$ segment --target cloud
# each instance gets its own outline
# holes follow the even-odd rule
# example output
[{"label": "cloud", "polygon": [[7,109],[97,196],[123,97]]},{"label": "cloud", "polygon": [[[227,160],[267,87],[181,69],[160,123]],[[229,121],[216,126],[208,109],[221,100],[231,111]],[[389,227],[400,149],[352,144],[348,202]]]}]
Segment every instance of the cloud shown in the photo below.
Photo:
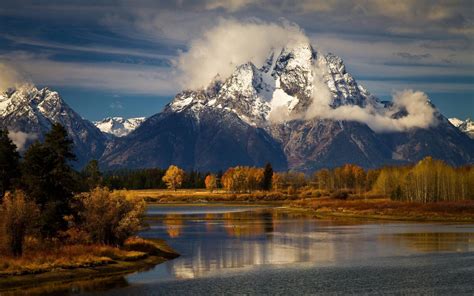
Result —
[{"label": "cloud", "polygon": [[21,152],[25,147],[25,144],[29,141],[37,139],[37,135],[36,134],[26,133],[19,131],[8,131],[8,136]]},{"label": "cloud", "polygon": [[[25,73],[31,80],[34,84],[50,86],[65,86],[90,89],[110,90],[115,92],[120,91],[125,93],[146,94],[174,95],[179,90],[176,83],[172,82],[177,78],[173,76],[169,67],[160,67],[145,65],[113,63],[86,63],[55,61],[48,58],[48,56],[29,54],[25,55],[17,52],[12,52],[8,54],[0,55],[0,64],[6,64],[10,65],[14,63],[16,69],[25,69]],[[14,86],[11,79],[3,80],[8,87]]]},{"label": "cloud", "polygon": [[395,56],[398,56],[408,60],[415,61],[423,59],[430,58],[431,56],[432,55],[428,53],[422,54],[413,54],[406,52],[397,52],[399,53],[394,53]]},{"label": "cloud", "polygon": [[[193,89],[206,87],[218,75],[224,79],[231,75],[235,68],[250,61],[258,67],[264,63],[272,51],[279,53],[283,47],[296,43],[310,41],[298,26],[287,23],[280,24],[263,22],[256,20],[244,23],[234,20],[221,19],[218,25],[209,29],[200,37],[191,42],[189,50],[181,54],[175,63],[183,79],[182,82],[185,87]],[[276,90],[270,103],[273,108],[268,118],[274,122],[282,122],[295,119],[307,119],[318,118],[340,120],[356,121],[364,123],[377,132],[406,130],[412,128],[425,128],[435,123],[434,109],[429,102],[427,95],[419,91],[407,90],[393,94],[393,108],[388,109],[369,105],[363,108],[358,106],[349,105],[332,108],[333,96],[324,79],[327,70],[326,66],[315,63],[313,71],[313,101],[309,108],[302,114],[288,113],[288,103],[293,99],[280,89]],[[397,111],[406,111],[408,115],[400,117],[392,117]],[[413,54],[401,52],[402,58],[414,58]],[[430,56],[423,54],[415,58],[426,58]]]},{"label": "cloud", "polygon": [[256,2],[257,1],[251,0],[211,0],[206,3],[206,4],[205,8],[210,10],[215,9],[221,8],[229,12],[234,12],[242,9]]},{"label": "cloud", "polygon": [[223,78],[227,77],[232,73],[236,66],[249,62],[261,67],[272,51],[278,51],[287,44],[309,40],[307,38],[298,26],[286,22],[278,23],[269,23],[258,20],[250,20],[245,22],[241,22],[231,19],[221,19],[217,25],[204,32],[202,36],[191,41],[188,51],[181,53],[175,61],[175,64],[181,77],[181,82],[184,87],[189,88],[201,88],[207,86],[218,73]]},{"label": "cloud", "polygon": [[19,84],[26,81],[25,80],[24,76],[20,74],[17,70],[8,63],[2,62],[0,60],[0,92],[2,92],[9,88],[14,87]]},{"label": "cloud", "polygon": [[[333,96],[323,78],[324,68],[319,65],[315,65],[314,72],[313,91],[313,100],[307,111],[299,116],[305,119],[311,119],[316,118],[325,119],[355,121],[367,124],[374,132],[383,132],[402,131],[414,128],[426,128],[436,124],[435,111],[430,102],[426,94],[420,91],[407,90],[395,92],[392,100],[393,108],[382,108],[368,104],[365,108],[355,105],[345,105],[334,108],[331,107]],[[407,112],[402,116],[397,116],[398,111],[402,113]]]}]

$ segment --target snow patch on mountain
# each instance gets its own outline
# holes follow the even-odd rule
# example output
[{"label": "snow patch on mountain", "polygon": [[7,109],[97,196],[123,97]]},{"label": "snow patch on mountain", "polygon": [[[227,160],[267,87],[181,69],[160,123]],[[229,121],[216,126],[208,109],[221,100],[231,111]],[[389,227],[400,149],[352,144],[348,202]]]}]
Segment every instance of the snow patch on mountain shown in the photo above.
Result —
[{"label": "snow patch on mountain", "polygon": [[450,123],[452,124],[460,130],[465,133],[470,137],[474,139],[474,121],[469,118],[468,118],[465,120],[464,121],[457,118],[449,118]]},{"label": "snow patch on mountain", "polygon": [[146,119],[145,117],[130,118],[126,119],[122,117],[108,117],[102,120],[93,122],[96,127],[104,133],[112,135],[118,137],[122,137],[127,135],[133,131],[141,125]]}]

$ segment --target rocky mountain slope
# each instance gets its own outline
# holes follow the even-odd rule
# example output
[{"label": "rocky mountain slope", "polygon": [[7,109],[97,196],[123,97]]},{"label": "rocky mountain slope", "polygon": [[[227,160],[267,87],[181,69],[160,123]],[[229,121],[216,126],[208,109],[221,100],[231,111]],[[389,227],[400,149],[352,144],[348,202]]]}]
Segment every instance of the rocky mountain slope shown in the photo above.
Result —
[{"label": "rocky mountain slope", "polygon": [[36,139],[41,140],[51,127],[52,123],[58,122],[62,124],[67,130],[74,143],[77,160],[74,164],[77,167],[82,167],[85,163],[91,159],[98,159],[102,154],[105,148],[106,137],[92,123],[84,119],[67,105],[62,99],[58,93],[47,88],[39,89],[30,84],[24,84],[16,88],[12,88],[0,94],[0,127],[7,129],[12,132],[22,132],[26,146]]},{"label": "rocky mountain slope", "polygon": [[449,118],[450,123],[454,125],[456,127],[461,131],[467,134],[469,137],[474,139],[474,121],[473,121],[469,118],[468,118],[465,120],[464,121],[457,118]]},{"label": "rocky mountain slope", "polygon": [[278,169],[289,169],[310,172],[323,167],[332,167],[347,163],[353,163],[366,167],[377,167],[382,165],[412,162],[430,155],[456,165],[472,163],[474,159],[474,142],[454,127],[439,112],[435,114],[436,123],[426,128],[409,128],[404,130],[374,131],[366,123],[349,120],[340,120],[309,115],[319,111],[314,107],[313,96],[327,92],[328,112],[344,106],[357,106],[375,114],[386,114],[391,118],[402,118],[410,114],[406,109],[395,104],[380,101],[359,84],[347,71],[341,58],[331,54],[323,55],[316,52],[309,44],[302,43],[288,46],[279,52],[272,52],[264,64],[259,66],[249,62],[238,66],[228,78],[222,79],[217,76],[206,88],[181,92],[166,106],[163,112],[150,118],[128,136],[122,138],[107,149],[100,163],[107,167],[121,167],[166,166],[173,163],[189,168],[204,170],[226,169],[230,165],[260,165],[269,160]]},{"label": "rocky mountain slope", "polygon": [[114,136],[118,137],[122,137],[127,135],[138,127],[144,122],[146,118],[144,117],[130,118],[126,119],[122,117],[107,117],[102,120],[93,122],[94,125],[105,134]]}]

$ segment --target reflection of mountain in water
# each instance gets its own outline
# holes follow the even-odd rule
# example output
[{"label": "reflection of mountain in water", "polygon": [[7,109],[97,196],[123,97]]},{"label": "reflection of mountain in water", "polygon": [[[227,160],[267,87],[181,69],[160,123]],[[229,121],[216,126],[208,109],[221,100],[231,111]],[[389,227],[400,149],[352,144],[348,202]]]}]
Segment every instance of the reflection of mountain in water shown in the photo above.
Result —
[{"label": "reflection of mountain in water", "polygon": [[160,280],[196,278],[219,276],[229,273],[243,273],[272,268],[327,266],[336,266],[340,264],[359,264],[363,262],[370,262],[374,258],[404,256],[430,251],[474,251],[474,234],[471,229],[461,229],[455,225],[421,224],[410,224],[382,222],[377,223],[356,221],[328,221],[308,218],[301,214],[267,209],[251,209],[235,206],[227,212],[216,212],[215,206],[200,206],[199,210],[204,213],[208,207],[209,212],[201,214],[189,213],[192,208],[167,208],[168,212],[161,215],[152,220],[152,228],[142,235],[146,237],[163,238],[182,256],[157,267],[147,275],[142,274],[141,277],[160,278]]},{"label": "reflection of mountain in water", "polygon": [[[233,212],[221,214],[207,214],[200,218],[186,218],[179,214],[169,214],[163,217],[163,224],[169,237],[183,239],[185,235],[197,237],[187,239],[186,243],[195,256],[183,256],[179,259],[167,264],[170,273],[179,278],[193,278],[213,274],[229,269],[242,268],[246,269],[265,264],[277,265],[309,261],[331,261],[334,255],[331,247],[318,248],[312,244],[320,241],[329,242],[327,233],[321,233],[312,237],[293,235],[305,227],[306,220],[300,219],[292,220],[289,224],[280,219],[275,212],[267,211],[257,212]],[[191,233],[180,233],[184,226],[193,229]],[[201,234],[201,227],[206,236],[212,236],[214,239],[205,239]]]}]

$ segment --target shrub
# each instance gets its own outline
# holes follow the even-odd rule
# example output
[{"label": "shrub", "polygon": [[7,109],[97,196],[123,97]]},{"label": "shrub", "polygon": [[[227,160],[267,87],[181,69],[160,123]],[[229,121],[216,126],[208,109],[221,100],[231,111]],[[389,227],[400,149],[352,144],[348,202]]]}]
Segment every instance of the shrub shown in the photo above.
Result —
[{"label": "shrub", "polygon": [[288,195],[292,195],[296,194],[296,190],[295,187],[291,186],[289,186],[287,191]]},{"label": "shrub", "polygon": [[90,237],[93,242],[102,243],[110,245],[122,245],[125,240],[132,235],[137,233],[142,225],[145,209],[145,204],[143,200],[138,198],[132,199],[128,199],[120,193],[112,194],[109,189],[104,187],[95,189],[84,197],[82,197],[82,208],[79,214],[82,219],[83,229],[89,233]]},{"label": "shrub", "polygon": [[344,190],[336,190],[331,194],[331,198],[342,200],[347,200],[349,196],[349,192]]}]

